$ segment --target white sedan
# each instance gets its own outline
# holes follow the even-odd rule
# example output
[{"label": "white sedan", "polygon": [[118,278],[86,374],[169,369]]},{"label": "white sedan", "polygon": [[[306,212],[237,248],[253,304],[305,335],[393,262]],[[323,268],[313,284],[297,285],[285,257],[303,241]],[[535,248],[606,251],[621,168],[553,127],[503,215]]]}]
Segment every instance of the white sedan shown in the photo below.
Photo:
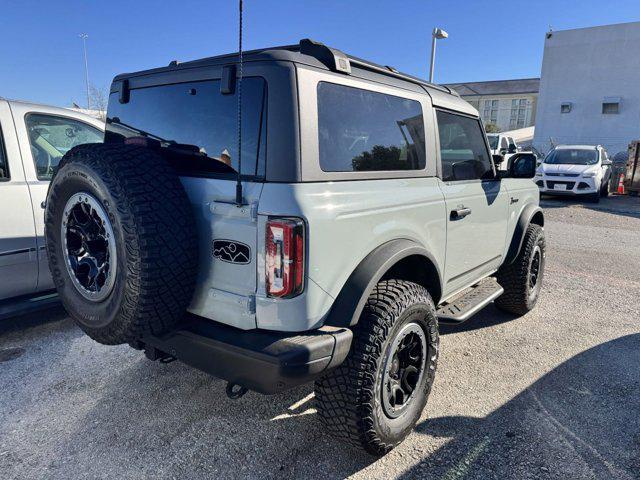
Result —
[{"label": "white sedan", "polygon": [[593,201],[598,202],[602,196],[608,196],[610,190],[611,166],[612,162],[608,158],[606,151],[602,146],[576,145],[562,145],[554,148],[546,157],[537,170],[535,180],[542,194],[585,196]]}]

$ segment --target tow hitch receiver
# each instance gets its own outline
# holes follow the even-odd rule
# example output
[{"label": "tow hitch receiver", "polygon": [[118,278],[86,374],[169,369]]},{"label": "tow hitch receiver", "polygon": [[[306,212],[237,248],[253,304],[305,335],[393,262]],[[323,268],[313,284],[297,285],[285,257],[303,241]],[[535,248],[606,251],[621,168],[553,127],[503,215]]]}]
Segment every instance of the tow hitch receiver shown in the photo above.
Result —
[{"label": "tow hitch receiver", "polygon": [[146,345],[144,349],[145,356],[150,360],[154,361],[158,360],[162,363],[170,363],[176,360],[176,357],[172,355],[162,351],[152,346]]},{"label": "tow hitch receiver", "polygon": [[226,389],[225,389],[227,396],[231,399],[235,400],[240,398],[246,394],[248,390],[247,388],[238,384],[230,382],[227,382]]}]

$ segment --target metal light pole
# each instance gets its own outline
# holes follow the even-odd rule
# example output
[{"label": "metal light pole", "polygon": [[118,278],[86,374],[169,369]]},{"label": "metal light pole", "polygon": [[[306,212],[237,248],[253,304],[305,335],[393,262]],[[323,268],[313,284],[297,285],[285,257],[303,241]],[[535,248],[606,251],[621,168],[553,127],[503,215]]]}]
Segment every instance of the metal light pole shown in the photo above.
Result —
[{"label": "metal light pole", "polygon": [[86,41],[87,37],[88,39],[88,34],[82,33],[78,35],[82,39],[83,43],[84,60],[85,70],[86,96],[87,94],[87,110],[90,110],[90,97],[89,86],[88,63],[87,56]]},{"label": "metal light pole", "polygon": [[444,39],[448,38],[448,33],[441,29],[437,27],[433,29],[432,36],[431,61],[430,65],[429,78],[429,82],[433,83],[434,68],[435,64],[436,42],[437,39]]}]

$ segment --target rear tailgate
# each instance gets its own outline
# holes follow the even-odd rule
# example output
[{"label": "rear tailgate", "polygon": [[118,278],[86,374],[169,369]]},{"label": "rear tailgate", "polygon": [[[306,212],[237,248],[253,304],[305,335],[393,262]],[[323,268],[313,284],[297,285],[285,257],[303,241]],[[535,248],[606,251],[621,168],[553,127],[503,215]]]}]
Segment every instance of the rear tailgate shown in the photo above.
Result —
[{"label": "rear tailgate", "polygon": [[235,182],[228,180],[182,177],[182,181],[188,194],[196,215],[199,241],[199,256],[200,260],[198,282],[189,312],[229,325],[243,329],[256,328],[255,305],[255,295],[257,287],[257,206],[262,190],[263,183],[243,182],[243,194],[246,205],[238,207],[233,201],[235,190]]}]

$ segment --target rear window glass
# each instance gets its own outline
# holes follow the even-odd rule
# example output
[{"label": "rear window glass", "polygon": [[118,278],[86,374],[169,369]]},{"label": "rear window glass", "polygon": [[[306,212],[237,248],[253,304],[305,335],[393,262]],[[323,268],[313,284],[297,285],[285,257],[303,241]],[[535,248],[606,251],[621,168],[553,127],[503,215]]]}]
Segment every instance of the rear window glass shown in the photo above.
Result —
[{"label": "rear window glass", "polygon": [[423,116],[420,103],[414,100],[323,82],[318,83],[318,121],[320,166],[323,171],[332,172],[359,171],[419,170],[425,169],[425,140]]},{"label": "rear window glass", "polygon": [[[226,174],[236,174],[238,167],[237,111],[237,93],[225,95],[221,94],[219,79],[134,89],[130,90],[130,101],[124,104],[119,103],[119,93],[110,95],[105,142],[120,142],[127,138],[144,137],[152,140],[145,142],[158,148],[161,154],[166,156],[179,173],[189,175]],[[266,148],[266,82],[257,76],[242,80],[242,175],[264,177]]]}]

